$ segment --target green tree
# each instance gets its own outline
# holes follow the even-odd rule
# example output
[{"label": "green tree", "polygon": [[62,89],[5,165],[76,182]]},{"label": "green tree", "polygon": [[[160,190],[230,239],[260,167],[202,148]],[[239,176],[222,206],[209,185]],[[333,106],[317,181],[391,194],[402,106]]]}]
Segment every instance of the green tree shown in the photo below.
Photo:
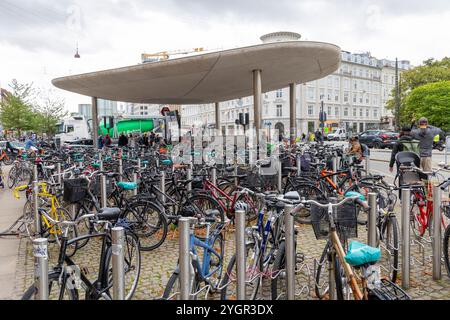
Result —
[{"label": "green tree", "polygon": [[33,127],[36,132],[41,133],[46,133],[47,135],[51,135],[55,134],[56,129],[56,125],[61,119],[65,117],[68,113],[65,109],[65,103],[63,99],[53,96],[50,91],[43,95],[44,97],[41,102],[36,105],[35,110],[35,116],[33,120]]},{"label": "green tree", "polygon": [[[401,73],[401,77],[399,82],[400,100],[400,123],[410,123],[414,116],[410,113],[406,107],[406,100],[411,92],[418,87],[431,83],[442,81],[450,80],[450,58],[448,57],[439,60],[429,59],[424,61],[422,65]],[[395,111],[395,87],[392,92],[392,98],[387,103],[387,108]]]},{"label": "green tree", "polygon": [[417,119],[423,116],[428,118],[428,121],[432,124],[446,131],[450,131],[450,81],[441,81],[439,82],[431,83],[417,87],[411,91],[405,99],[404,112]]},{"label": "green tree", "polygon": [[4,128],[10,130],[17,130],[20,136],[21,131],[30,130],[33,126],[33,112],[34,90],[31,84],[20,84],[14,79],[10,85],[11,91],[0,105],[0,120]]}]

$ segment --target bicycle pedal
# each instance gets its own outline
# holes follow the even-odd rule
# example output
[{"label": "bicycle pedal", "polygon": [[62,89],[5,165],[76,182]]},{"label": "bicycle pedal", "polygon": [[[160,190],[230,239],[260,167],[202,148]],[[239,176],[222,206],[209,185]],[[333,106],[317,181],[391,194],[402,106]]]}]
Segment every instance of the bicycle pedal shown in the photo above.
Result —
[{"label": "bicycle pedal", "polygon": [[305,259],[305,255],[302,253],[296,253],[296,263],[303,263]]}]

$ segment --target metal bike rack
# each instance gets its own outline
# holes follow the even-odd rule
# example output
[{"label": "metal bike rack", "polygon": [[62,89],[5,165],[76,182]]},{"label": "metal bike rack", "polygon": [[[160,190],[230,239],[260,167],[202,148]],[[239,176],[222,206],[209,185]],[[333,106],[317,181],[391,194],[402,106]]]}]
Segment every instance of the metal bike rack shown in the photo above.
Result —
[{"label": "metal bike rack", "polygon": [[[101,200],[101,204],[102,208],[106,208],[107,206],[107,195],[106,180],[106,176],[102,173],[100,176],[100,184]],[[104,167],[101,153],[99,153],[100,171],[104,171]]]},{"label": "metal bike rack", "polygon": [[49,294],[48,271],[48,239],[44,238],[41,238],[33,240],[33,251],[35,270],[34,276],[35,280],[35,287],[37,291],[35,295],[35,300],[48,300]]},{"label": "metal bike rack", "polygon": [[160,200],[164,205],[166,200],[164,195],[165,193],[165,183],[166,173],[163,169],[161,172],[160,185],[160,189],[162,194],[160,196]]},{"label": "metal bike rack", "polygon": [[441,258],[442,254],[441,239],[441,223],[442,219],[441,212],[441,191],[440,186],[434,185],[432,190],[433,200],[433,227],[432,250],[433,272],[433,280],[440,280],[442,276],[441,271]]},{"label": "metal bike rack", "polygon": [[401,219],[402,241],[402,289],[409,289],[410,285],[410,230],[410,196],[411,190],[406,188],[401,190],[401,195],[402,199],[401,206]]},{"label": "metal bike rack", "polygon": [[[332,159],[332,169],[334,173],[338,172],[337,171],[337,158],[335,154]],[[335,185],[337,185],[337,175],[335,174],[332,176],[332,180]]]},{"label": "metal bike rack", "polygon": [[237,300],[246,300],[246,263],[245,240],[245,226],[246,214],[244,210],[239,210],[235,212],[236,232],[235,230],[236,242],[236,267],[237,289]]},{"label": "metal bike rack", "polygon": [[37,165],[33,165],[33,180],[32,184],[33,190],[33,205],[34,219],[36,235],[41,233],[41,228],[39,212],[39,200],[38,195],[39,191],[38,178],[38,172]]},{"label": "metal bike rack", "polygon": [[370,208],[368,218],[368,245],[372,247],[377,247],[377,233],[376,229],[377,217],[377,194],[375,193],[369,193],[368,196],[368,201]]},{"label": "metal bike rack", "polygon": [[192,190],[192,181],[193,171],[191,167],[190,166],[187,170],[187,180],[189,180],[189,183],[187,185],[187,190],[190,191]]},{"label": "metal bike rack", "polygon": [[125,276],[124,253],[125,235],[125,231],[123,227],[115,227],[111,229],[112,239],[112,259],[113,281],[113,300],[125,300]]},{"label": "metal bike rack", "polygon": [[120,153],[119,158],[119,168],[118,166],[119,174],[119,182],[122,182],[123,180],[123,176],[122,178],[123,172],[123,161]]},{"label": "metal bike rack", "polygon": [[282,192],[282,163],[278,158],[277,165],[277,169],[278,187],[278,191],[281,192]]},{"label": "metal bike rack", "polygon": [[213,185],[216,185],[217,183],[217,171],[216,167],[212,167],[211,170],[211,181]]},{"label": "metal bike rack", "polygon": [[290,204],[286,204],[284,208],[285,230],[285,242],[286,248],[285,252],[286,256],[286,280],[287,300],[295,300],[295,269],[296,263],[295,240],[294,218],[291,214],[294,206]]},{"label": "metal bike rack", "polygon": [[61,187],[62,181],[61,165],[62,164],[58,162],[57,165],[57,181],[58,185],[60,185]]},{"label": "metal bike rack", "polygon": [[300,177],[301,175],[301,154],[297,154],[297,176]]},{"label": "metal bike rack", "polygon": [[180,271],[179,275],[180,293],[180,300],[190,300],[190,247],[189,249],[190,241],[190,218],[183,217],[179,219],[178,223],[179,229],[179,259]]},{"label": "metal bike rack", "polygon": [[370,156],[366,156],[365,159],[365,164],[366,176],[369,176],[370,175],[369,171],[370,173]]}]

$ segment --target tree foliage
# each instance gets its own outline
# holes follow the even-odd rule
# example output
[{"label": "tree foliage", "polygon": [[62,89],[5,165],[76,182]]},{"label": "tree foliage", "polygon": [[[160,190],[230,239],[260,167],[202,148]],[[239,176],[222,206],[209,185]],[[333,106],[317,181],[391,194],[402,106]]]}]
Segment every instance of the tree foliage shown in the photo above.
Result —
[{"label": "tree foliage", "polygon": [[405,100],[404,112],[417,119],[423,116],[427,118],[430,123],[446,131],[450,131],[450,81],[441,81],[422,85],[412,90],[408,95]]},{"label": "tree foliage", "polygon": [[10,85],[11,91],[0,105],[0,121],[5,129],[18,131],[19,135],[23,131],[32,131],[40,134],[45,133],[51,135],[55,133],[56,125],[60,119],[67,115],[65,110],[64,100],[52,95],[51,90],[43,94],[38,92],[33,88],[33,84],[20,84],[17,80],[13,80]]},{"label": "tree foliage", "polygon": [[[409,112],[406,106],[406,101],[410,93],[415,89],[424,85],[437,82],[450,80],[450,58],[446,57],[441,60],[429,59],[424,61],[422,65],[406,71],[402,72],[399,83],[400,99],[400,123],[410,123],[414,116]],[[392,98],[387,103],[387,108],[390,109],[395,110],[395,87],[392,93]],[[425,116],[420,114],[417,116]]]}]

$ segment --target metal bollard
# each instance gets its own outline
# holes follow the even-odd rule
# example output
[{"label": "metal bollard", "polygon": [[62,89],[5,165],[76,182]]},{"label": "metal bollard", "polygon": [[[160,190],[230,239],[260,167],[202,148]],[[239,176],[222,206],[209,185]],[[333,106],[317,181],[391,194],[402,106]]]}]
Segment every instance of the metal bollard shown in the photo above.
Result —
[{"label": "metal bollard", "polygon": [[236,268],[237,290],[237,300],[246,300],[246,262],[245,239],[245,222],[246,218],[245,215],[245,211],[241,210],[235,211],[236,233]]},{"label": "metal bollard", "polygon": [[295,275],[296,257],[295,240],[294,217],[290,214],[293,209],[293,205],[287,204],[284,208],[285,227],[286,255],[286,270],[287,300],[295,300]]},{"label": "metal bollard", "polygon": [[49,293],[48,272],[48,251],[47,247],[48,243],[48,239],[44,238],[41,238],[33,240],[33,251],[35,267],[35,287],[37,291],[35,295],[35,300],[48,300]]},{"label": "metal bollard", "polygon": [[410,189],[401,189],[401,195],[402,199],[401,208],[402,244],[402,288],[409,289],[410,285]]},{"label": "metal bollard", "polygon": [[[337,157],[335,156],[333,156],[332,161],[332,169],[335,174],[337,171]],[[332,176],[332,180],[335,185],[337,185],[337,176],[336,174]]]},{"label": "metal bollard", "polygon": [[369,176],[370,174],[370,158],[371,157],[367,156],[365,158],[365,164],[366,176]]},{"label": "metal bollard", "polygon": [[301,154],[297,154],[297,176],[300,177],[301,175]]},{"label": "metal bollard", "polygon": [[[138,174],[137,172],[133,172],[132,177],[134,183],[138,184]],[[133,194],[135,197],[138,193],[138,188],[134,189],[133,190]]]},{"label": "metal bollard", "polygon": [[124,254],[125,232],[124,227],[115,227],[111,229],[112,241],[112,260],[113,282],[113,300],[125,300],[125,273]]},{"label": "metal bollard", "polygon": [[33,190],[33,211],[34,215],[35,231],[38,236],[41,232],[41,227],[39,211],[39,200],[38,195],[39,191],[38,178],[38,174],[37,165],[34,165],[33,170],[33,180],[32,184]]},{"label": "metal bollard", "polygon": [[377,225],[376,227],[377,221],[377,194],[375,193],[369,193],[368,196],[368,200],[370,208],[368,218],[368,245],[372,247],[377,247],[377,229],[376,231]]},{"label": "metal bollard", "polygon": [[[102,208],[106,208],[107,206],[107,195],[106,180],[106,176],[102,173],[100,176],[100,188],[101,200],[101,204]],[[104,161],[100,160],[100,171],[103,171],[104,169],[103,162]],[[99,156],[101,160],[101,153]]]},{"label": "metal bollard", "polygon": [[237,175],[238,175],[238,169],[237,162],[235,162],[234,167],[234,173],[235,179],[234,177],[235,186],[238,186],[239,183]]},{"label": "metal bollard", "polygon": [[211,181],[213,185],[216,185],[217,183],[217,171],[216,167],[212,167],[214,168],[211,168]]},{"label": "metal bollard", "polygon": [[118,168],[120,176],[119,177],[119,182],[122,182],[123,180],[123,176],[122,178],[123,172],[123,162],[122,157],[119,157],[119,168]]},{"label": "metal bollard", "polygon": [[62,178],[61,167],[61,163],[57,163],[57,181],[58,185],[61,185],[62,183]]},{"label": "metal bollard", "polygon": [[441,258],[442,254],[441,239],[441,223],[442,219],[441,212],[441,191],[440,187],[435,185],[432,190],[433,198],[433,232],[432,245],[433,267],[433,280],[440,280],[442,276],[441,273]]},{"label": "metal bollard", "polygon": [[[193,172],[191,168],[190,168],[188,169],[187,170],[187,178],[185,179],[189,180],[193,180],[192,179]],[[192,190],[192,181],[190,181],[187,185],[187,190],[190,191]]]},{"label": "metal bollard", "polygon": [[165,204],[166,199],[165,198],[165,180],[166,174],[164,170],[162,171],[161,172],[160,189],[162,193],[160,196],[160,199],[163,204]]},{"label": "metal bollard", "polygon": [[190,282],[191,284],[190,275],[191,270],[190,257],[190,218],[183,217],[179,219],[179,256],[180,272],[179,276],[180,292],[180,300],[190,300]]},{"label": "metal bollard", "polygon": [[282,192],[282,162],[279,160],[278,159],[277,166],[277,175],[278,181],[277,185],[279,193],[280,192]]}]

